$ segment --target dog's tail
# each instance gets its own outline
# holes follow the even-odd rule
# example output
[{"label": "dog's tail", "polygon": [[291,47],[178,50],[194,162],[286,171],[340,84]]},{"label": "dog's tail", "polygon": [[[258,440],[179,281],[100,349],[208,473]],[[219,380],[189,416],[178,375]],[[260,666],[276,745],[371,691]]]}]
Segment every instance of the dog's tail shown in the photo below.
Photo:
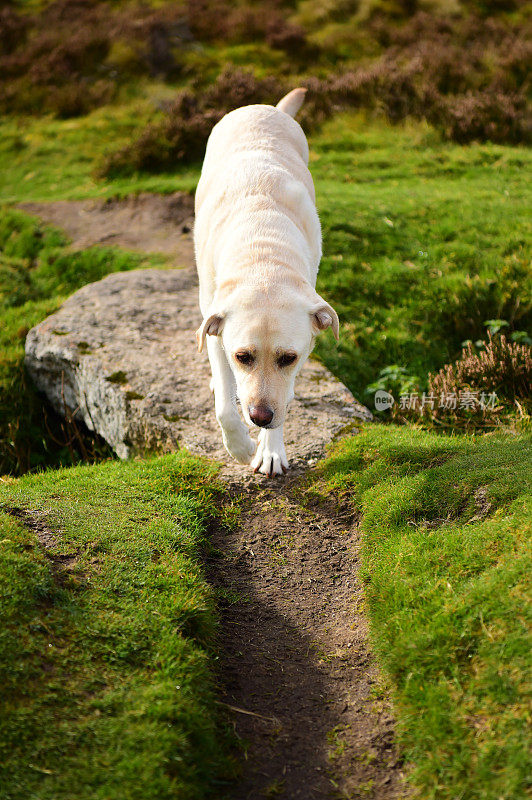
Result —
[{"label": "dog's tail", "polygon": [[306,88],[300,87],[294,89],[281,99],[277,105],[276,108],[286,113],[292,117],[296,117],[295,116],[303,104],[307,90]]}]

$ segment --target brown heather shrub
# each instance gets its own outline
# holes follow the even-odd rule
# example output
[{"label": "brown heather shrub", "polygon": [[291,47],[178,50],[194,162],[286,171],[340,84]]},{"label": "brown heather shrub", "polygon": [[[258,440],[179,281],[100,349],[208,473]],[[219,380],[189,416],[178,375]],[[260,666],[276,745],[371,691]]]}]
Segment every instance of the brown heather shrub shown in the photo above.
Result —
[{"label": "brown heather shrub", "polygon": [[236,43],[258,41],[265,41],[271,48],[285,50],[292,58],[310,54],[310,50],[307,43],[305,29],[286,20],[285,4],[277,0],[266,3],[261,2],[244,6],[236,4],[230,0],[188,0],[186,8],[186,18],[193,36],[201,42]]},{"label": "brown heather shrub", "polygon": [[[200,93],[212,69],[209,55],[198,50],[198,42],[221,44],[253,42],[286,52],[288,61],[279,67],[279,75],[298,73],[300,69],[320,71],[321,77],[302,81],[310,91],[300,119],[307,129],[315,128],[337,110],[365,108],[398,122],[408,117],[430,120],[446,137],[461,142],[486,139],[510,143],[526,141],[531,131],[526,100],[530,87],[532,43],[525,24],[511,23],[511,18],[486,16],[491,8],[497,15],[511,6],[524,7],[521,0],[470,0],[462,2],[462,15],[419,12],[417,0],[397,0],[373,4],[365,20],[359,22],[357,30],[365,60],[360,66],[338,70],[346,54],[308,44],[306,31],[288,20],[294,3],[278,0],[268,3],[250,1],[236,4],[230,0],[184,0],[153,5],[91,0],[55,0],[33,12],[21,14],[15,6],[0,2],[0,112],[53,112],[61,116],[80,115],[112,100],[119,86],[142,75],[173,80],[195,74],[196,79],[185,100],[178,96],[167,121],[146,131],[130,150],[132,170],[138,163],[167,161],[153,152],[147,159],[141,156],[154,136],[162,142],[164,152],[179,152],[188,159],[195,150],[184,127],[197,135],[222,111],[236,107],[229,102],[214,102],[210,87]],[[357,8],[351,0],[324,9],[324,18],[341,22]],[[260,96],[244,91],[241,76],[234,87],[224,81],[230,98],[247,97],[246,102],[261,102]],[[185,101],[192,110],[188,121],[182,107]],[[202,57],[210,66],[201,79]],[[122,152],[121,165],[126,170],[126,156]],[[301,80],[292,77],[290,88]],[[240,73],[233,69],[231,80]]]},{"label": "brown heather shrub", "polygon": [[335,97],[332,89],[332,79],[322,79],[311,77],[300,82],[307,90],[305,101],[300,112],[298,114],[297,118],[300,123],[307,132],[317,128],[325,122],[336,110],[341,110],[343,106],[335,101]]},{"label": "brown heather shrub", "polygon": [[[506,55],[511,77],[512,90],[504,90],[504,69],[497,63],[490,83],[483,87],[482,47],[472,45],[466,56],[448,40],[450,29],[448,23],[432,26],[436,41],[421,40],[402,48],[394,44],[383,57],[368,66],[323,79],[311,78],[300,81],[309,91],[299,119],[307,131],[314,129],[337,111],[355,108],[367,108],[382,113],[394,124],[410,117],[429,120],[448,138],[461,142],[477,140],[518,143],[526,140],[530,132],[528,107],[525,101],[526,81],[515,91],[519,79],[517,63]],[[258,80],[251,73],[228,67],[213,84],[202,91],[198,88],[182,92],[167,110],[162,121],[149,125],[138,139],[107,159],[97,173],[104,177],[136,171],[172,169],[178,161],[199,159],[213,125],[227,112],[242,105],[265,102],[275,103],[289,87],[274,78]],[[428,16],[419,15],[412,21],[412,31],[402,34],[408,43]],[[501,33],[496,25],[483,33],[486,41]],[[523,46],[521,53],[529,51]]]},{"label": "brown heather shrub", "polygon": [[96,108],[111,102],[115,94],[116,86],[112,81],[102,79],[92,83],[82,81],[75,83],[68,83],[62,86],[51,87],[48,97],[48,105],[59,118],[68,118],[82,116]]},{"label": "brown heather shrub", "polygon": [[141,171],[158,172],[172,169],[181,161],[196,161],[202,156],[210,130],[223,117],[223,111],[201,109],[197,98],[191,92],[183,91],[178,95],[176,100],[167,108],[164,119],[147,126],[136,140],[109,156],[97,170],[97,177],[111,177]]},{"label": "brown heather shrub", "polygon": [[187,0],[186,7],[186,18],[194,39],[203,42],[208,42],[226,39],[230,32],[230,24],[233,16],[230,9],[227,0]]},{"label": "brown heather shrub", "polygon": [[8,55],[15,50],[25,41],[30,22],[29,18],[18,14],[12,7],[6,6],[0,9],[0,55]]},{"label": "brown heather shrub", "polygon": [[511,90],[518,90],[522,87],[529,87],[530,85],[532,66],[532,38],[529,39],[513,37],[511,40],[507,39],[502,43],[499,65],[499,71],[496,79],[501,85]]},{"label": "brown heather shrub", "polygon": [[39,85],[66,83],[73,74],[80,78],[92,72],[93,65],[103,63],[109,51],[109,38],[104,34],[89,29],[81,28],[69,37],[58,42],[54,33],[44,33],[35,44],[32,55],[34,59],[30,65],[27,72],[28,76],[33,83]]},{"label": "brown heather shrub", "polygon": [[[488,341],[484,350],[476,352],[471,342],[464,348],[460,357],[455,363],[446,365],[435,375],[429,374],[427,397],[433,398],[433,403],[427,402],[423,408],[403,409],[396,405],[393,411],[394,418],[398,420],[422,419],[425,423],[453,427],[489,427],[508,422],[513,415],[532,414],[532,348],[528,345],[511,342],[504,335],[496,336],[488,335]],[[445,398],[457,397],[456,409],[445,403]],[[470,408],[460,408],[460,400]]]},{"label": "brown heather shrub", "polygon": [[38,113],[51,110],[61,116],[80,115],[110,101],[120,83],[142,74],[168,79],[181,75],[183,50],[192,37],[184,16],[184,9],[172,3],[157,8],[141,5],[115,5],[89,0],[56,0],[32,15],[21,15],[9,7],[0,10],[0,80],[3,84],[0,96],[0,111]]},{"label": "brown heather shrub", "polygon": [[252,72],[231,67],[227,67],[216,80],[201,96],[201,103],[206,109],[213,108],[226,112],[242,105],[257,103],[276,103],[282,96],[284,90],[282,85],[276,77],[256,78]]},{"label": "brown heather shrub", "polygon": [[[0,111],[34,113],[51,111],[60,116],[76,116],[111,101],[119,84],[143,74],[171,81],[189,71],[185,63],[188,49],[195,39],[205,42],[235,43],[258,41],[289,53],[292,59],[311,55],[313,51],[307,44],[304,30],[287,21],[283,3],[236,5],[229,0],[190,0],[179,3],[168,2],[156,7],[144,4],[115,4],[90,0],[55,0],[32,14],[22,14],[9,6],[0,8]],[[195,115],[190,127],[197,131],[201,121]],[[206,106],[203,98],[197,98],[198,108]],[[213,119],[209,109],[206,121]],[[240,82],[233,93],[239,94]],[[249,102],[254,100],[248,92]]]},{"label": "brown heather shrub", "polygon": [[280,15],[267,23],[265,34],[265,39],[267,44],[273,48],[283,50],[292,57],[299,56],[297,57],[305,56],[310,57],[318,55],[316,48],[310,49],[306,37],[306,33],[302,27],[285,21]]},{"label": "brown heather shrub", "polygon": [[0,112],[40,113],[49,110],[63,116],[82,114],[112,99],[117,86],[140,75],[172,80],[191,73],[186,61],[191,44],[195,42],[193,64],[197,70],[198,42],[231,43],[258,42],[289,53],[291,63],[317,55],[318,51],[308,45],[304,29],[288,21],[289,8],[281,0],[265,3],[236,4],[230,0],[184,0],[153,5],[140,2],[120,4],[104,0],[54,0],[31,13],[20,13],[15,6],[5,5],[0,1],[0,106]]},{"label": "brown heather shrub", "polygon": [[437,127],[442,130],[446,138],[462,144],[477,140],[483,141],[487,140],[498,143],[516,144],[529,141],[532,131],[532,117],[525,96],[521,94],[508,95],[493,87],[476,93],[469,92],[461,96],[439,97],[426,117]]},{"label": "brown heather shrub", "polygon": [[469,342],[463,350],[460,359],[451,367],[444,368],[434,376],[430,375],[429,384],[433,391],[446,389],[453,385],[459,388],[464,386],[487,392],[496,391],[501,400],[519,400],[531,402],[532,398],[532,350],[529,345],[515,343],[507,339],[504,334],[495,336],[488,333],[488,341],[484,350],[477,353]]},{"label": "brown heather shrub", "polygon": [[522,32],[496,20],[442,18],[424,13],[416,13],[404,26],[391,26],[388,20],[373,20],[370,25],[376,38],[387,48],[384,54],[369,64],[321,80],[313,79],[302,81],[309,91],[300,118],[307,129],[320,124],[336,111],[363,108],[382,113],[394,124],[408,117],[428,120],[447,138],[461,142],[476,140],[516,143],[527,141],[530,135],[530,117],[526,98],[529,91],[532,60],[532,42],[523,37]]},{"label": "brown heather shrub", "polygon": [[180,76],[182,69],[183,52],[194,39],[187,20],[184,8],[177,4],[171,3],[155,8],[144,5],[132,6],[116,15],[111,37],[113,42],[129,48],[133,51],[133,58],[130,63],[134,66],[134,72],[142,74],[147,72],[151,75],[167,79]]},{"label": "brown heather shrub", "polygon": [[392,58],[385,56],[372,65],[344,75],[337,79],[332,85],[332,95],[337,105],[341,107],[367,108],[382,111],[391,122],[396,123],[412,115],[417,117],[422,116],[422,110],[427,105],[427,92],[432,89],[420,81],[419,77],[422,72],[420,63],[415,60],[400,64]]},{"label": "brown heather shrub", "polygon": [[532,60],[532,43],[523,31],[496,20],[443,18],[425,13],[416,13],[404,26],[393,26],[381,17],[371,20],[370,29],[386,52],[370,64],[344,73],[321,83],[311,94],[327,93],[329,99],[321,102],[320,115],[324,118],[336,109],[366,108],[382,112],[393,123],[399,122],[409,116],[430,121],[448,138],[461,142],[480,140],[514,143],[527,141],[530,134],[530,118],[526,98],[529,91]]},{"label": "brown heather shrub", "polygon": [[26,34],[11,51],[0,56],[0,72],[3,84],[0,105],[2,111],[40,112],[49,110],[70,113],[69,108],[74,109],[74,113],[84,113],[103,97],[107,101],[113,92],[97,90],[93,98],[90,86],[104,77],[100,68],[109,50],[109,38],[106,30],[104,8],[100,5],[95,6],[86,0],[58,0],[42,9],[41,15],[25,16]]}]

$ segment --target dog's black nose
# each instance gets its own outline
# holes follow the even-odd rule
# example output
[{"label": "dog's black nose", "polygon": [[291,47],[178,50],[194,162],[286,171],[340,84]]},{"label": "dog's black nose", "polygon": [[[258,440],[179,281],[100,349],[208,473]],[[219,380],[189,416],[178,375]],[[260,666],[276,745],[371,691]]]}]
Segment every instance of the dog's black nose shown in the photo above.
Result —
[{"label": "dog's black nose", "polygon": [[274,412],[266,406],[251,406],[249,409],[249,414],[250,418],[254,424],[260,427],[264,427],[268,425],[273,420]]}]

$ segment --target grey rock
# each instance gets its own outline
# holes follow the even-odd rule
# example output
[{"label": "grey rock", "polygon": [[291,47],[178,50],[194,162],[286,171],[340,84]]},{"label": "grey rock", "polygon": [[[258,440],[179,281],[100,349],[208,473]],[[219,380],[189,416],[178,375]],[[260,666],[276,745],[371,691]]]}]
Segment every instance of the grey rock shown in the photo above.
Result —
[{"label": "grey rock", "polygon": [[[213,398],[209,388],[210,373],[207,355],[197,353],[195,331],[200,324],[195,273],[190,270],[158,270],[152,269],[113,274],[76,292],[57,312],[32,329],[26,338],[26,365],[31,378],[59,413],[71,413],[104,438],[122,459],[137,452],[168,451],[184,446],[193,452],[229,462],[214,414]],[[350,392],[316,360],[310,360],[303,369],[296,385],[296,398],[290,408],[285,430],[288,457],[306,463],[322,455],[327,444],[342,432],[353,427],[354,421],[372,419],[368,409],[356,402]]]}]

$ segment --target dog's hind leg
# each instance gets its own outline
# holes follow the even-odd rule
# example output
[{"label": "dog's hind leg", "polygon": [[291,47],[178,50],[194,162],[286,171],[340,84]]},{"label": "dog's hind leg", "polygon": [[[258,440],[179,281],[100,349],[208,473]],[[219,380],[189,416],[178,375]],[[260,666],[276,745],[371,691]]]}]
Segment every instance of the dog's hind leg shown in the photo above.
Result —
[{"label": "dog's hind leg", "polygon": [[259,436],[259,442],[255,456],[250,464],[255,471],[269,476],[280,475],[287,472],[288,468],[288,461],[286,455],[284,443],[283,426],[272,429],[261,429]]},{"label": "dog's hind leg", "polygon": [[216,417],[222,430],[223,443],[228,452],[240,463],[248,464],[255,451],[256,444],[249,434],[246,426],[241,419],[236,404],[236,384],[225,354],[217,337],[210,335],[207,339],[208,352],[212,373],[212,380],[211,385],[214,389]]}]

